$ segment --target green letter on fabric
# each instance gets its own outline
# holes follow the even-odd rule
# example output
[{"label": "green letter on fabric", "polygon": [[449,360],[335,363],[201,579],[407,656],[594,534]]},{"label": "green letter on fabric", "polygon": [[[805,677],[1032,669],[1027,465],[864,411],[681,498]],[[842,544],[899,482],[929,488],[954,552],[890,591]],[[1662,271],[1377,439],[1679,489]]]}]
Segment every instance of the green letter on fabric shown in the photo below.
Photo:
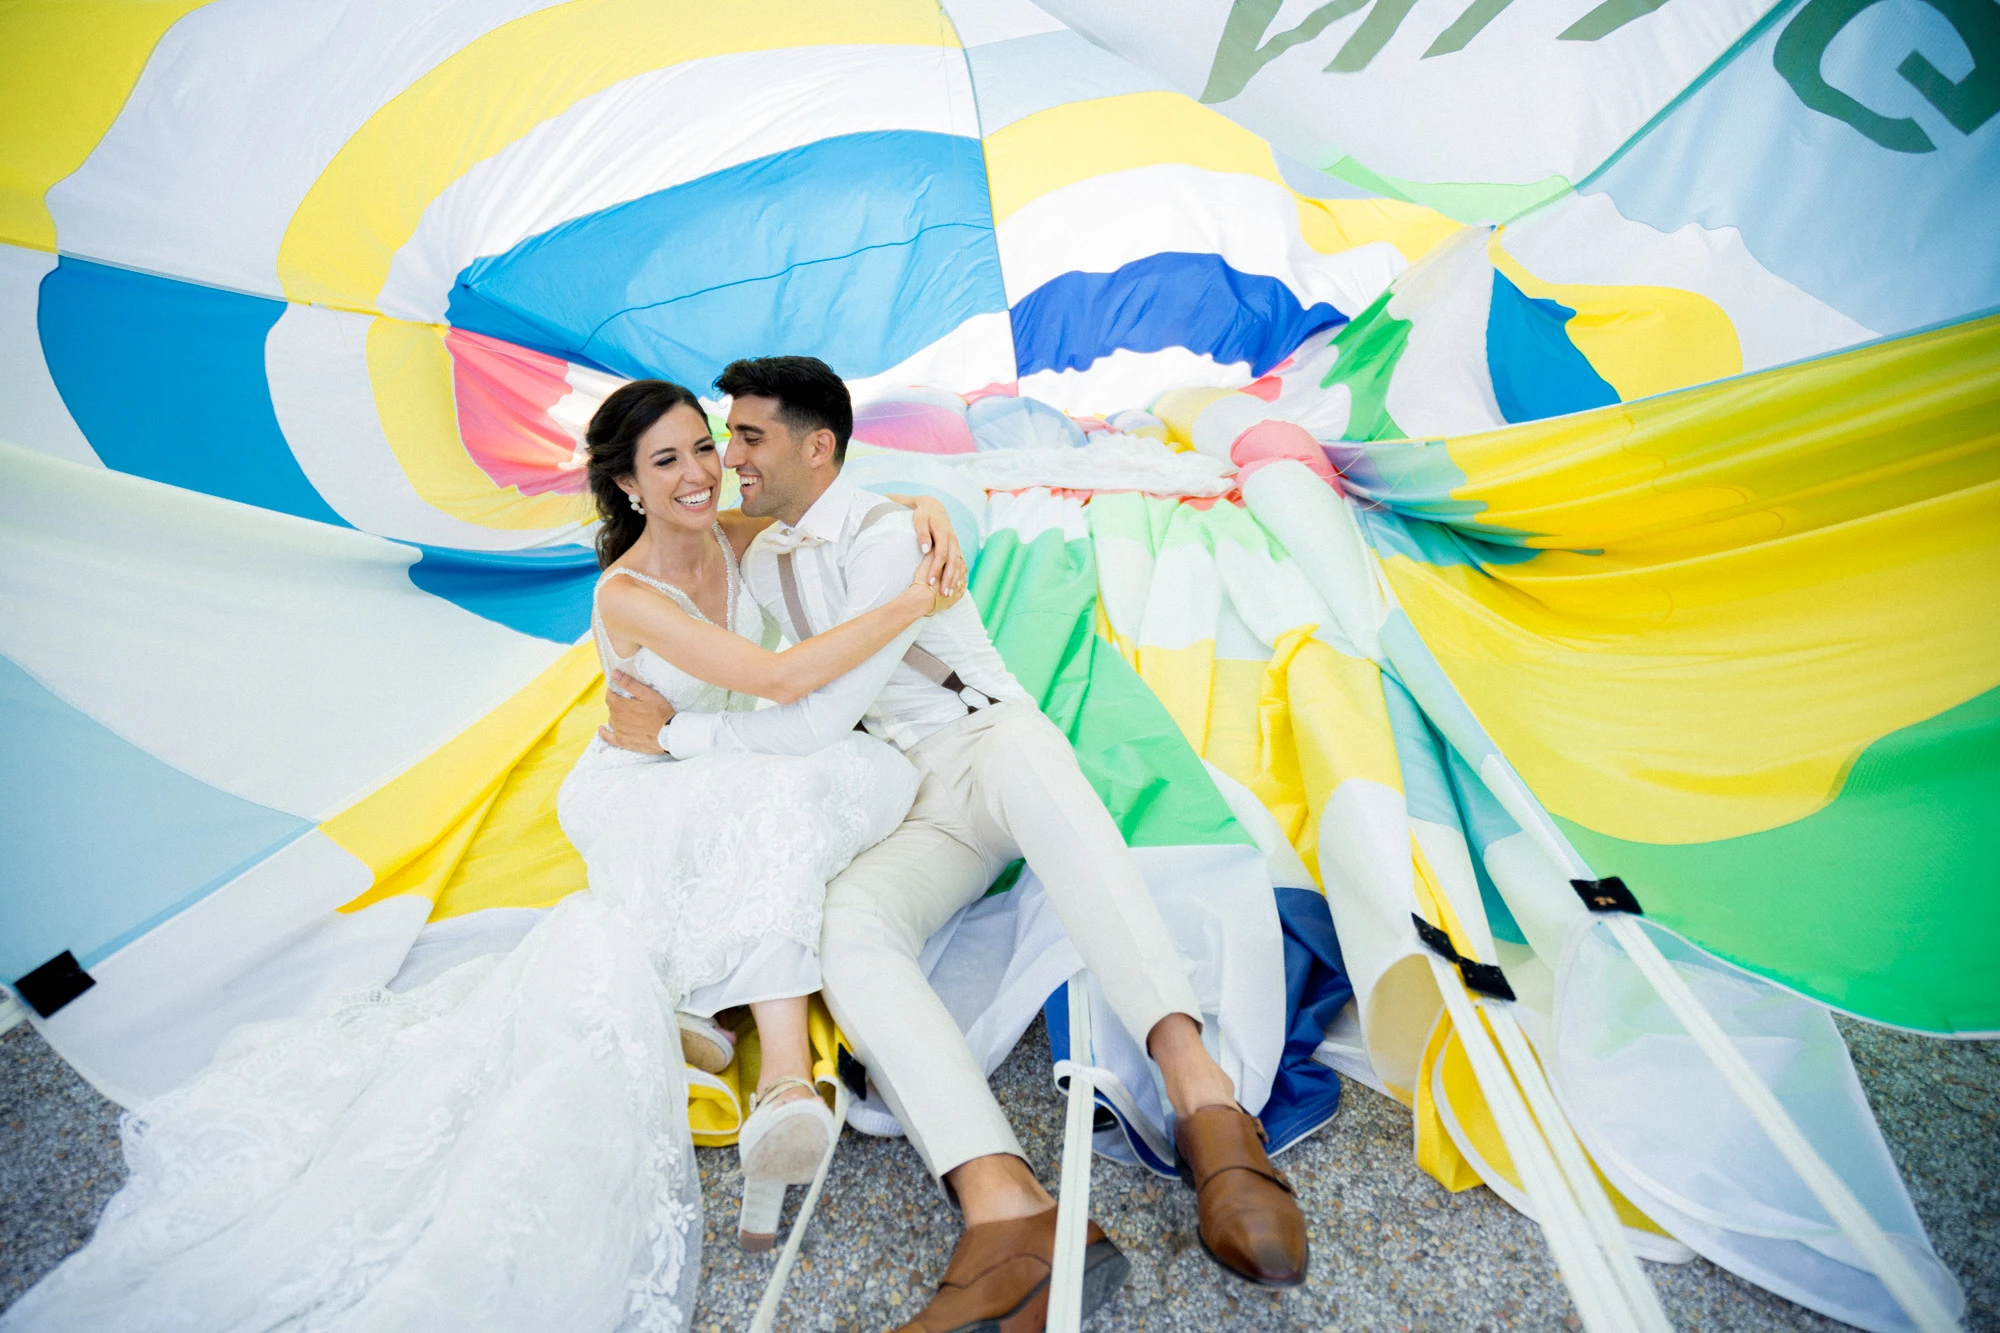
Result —
[{"label": "green letter on fabric", "polygon": [[1667,0],[1606,0],[1558,35],[1558,40],[1573,41],[1596,41],[1661,7]]},{"label": "green letter on fabric", "polygon": [[[1914,119],[1883,116],[1826,82],[1820,67],[1826,50],[1844,28],[1878,0],[1809,0],[1780,36],[1773,55],[1774,66],[1808,107],[1841,120],[1884,148],[1914,154],[1935,151],[1936,144]],[[1925,0],[1950,22],[1973,56],[1973,68],[1961,81],[1949,81],[1925,56],[1911,50],[1897,67],[1899,73],[1958,130],[1970,135],[2000,111],[2000,7],[1991,0]]]},{"label": "green letter on fabric", "polygon": [[[1314,39],[1332,23],[1367,6],[1371,0],[1332,0],[1316,9],[1293,28],[1263,41],[1265,31],[1281,7],[1283,0],[1234,0],[1201,100],[1204,104],[1226,101],[1240,94],[1253,76],[1274,59],[1296,45]],[[1373,0],[1375,7],[1326,68],[1328,72],[1357,72],[1366,66],[1394,34],[1416,0]]]},{"label": "green letter on fabric", "polygon": [[1459,51],[1511,4],[1513,0],[1475,0],[1434,41],[1424,54],[1424,59]]}]

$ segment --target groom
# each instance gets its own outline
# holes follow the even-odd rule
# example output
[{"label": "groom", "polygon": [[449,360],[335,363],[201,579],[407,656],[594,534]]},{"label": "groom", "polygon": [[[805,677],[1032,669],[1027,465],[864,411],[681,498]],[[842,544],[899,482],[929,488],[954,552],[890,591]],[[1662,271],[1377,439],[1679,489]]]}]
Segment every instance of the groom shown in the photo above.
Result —
[{"label": "groom", "polygon": [[[1231,1271],[1263,1286],[1290,1287],[1304,1280],[1308,1261],[1305,1225],[1287,1183],[1266,1158],[1260,1124],[1236,1105],[1233,1086],[1205,1049],[1188,972],[1111,817],[1081,772],[1069,744],[1005,668],[969,598],[919,623],[861,667],[796,703],[747,713],[680,714],[637,681],[620,681],[636,698],[608,695],[612,731],[627,748],[685,758],[715,748],[808,754],[861,727],[901,748],[920,772],[919,793],[904,823],[829,884],[820,959],[827,1003],[897,1119],[962,1210],[966,1227],[934,1300],[906,1329],[915,1333],[994,1327],[1040,1329],[1054,1240],[1054,1201],[1039,1184],[960,1031],[918,964],[926,940],[1016,858],[1027,860],[1116,1016],[1159,1066],[1177,1121],[1176,1146],[1197,1193],[1201,1240],[1210,1254]],[[804,356],[734,361],[716,382],[733,400],[726,464],[738,474],[745,513],[779,520],[751,545],[742,566],[752,594],[799,640],[870,610],[908,586],[921,558],[907,511],[839,479],[853,416],[847,387],[822,361]],[[1093,1223],[1086,1263],[1086,1315],[1114,1291],[1125,1271],[1123,1256]]]}]

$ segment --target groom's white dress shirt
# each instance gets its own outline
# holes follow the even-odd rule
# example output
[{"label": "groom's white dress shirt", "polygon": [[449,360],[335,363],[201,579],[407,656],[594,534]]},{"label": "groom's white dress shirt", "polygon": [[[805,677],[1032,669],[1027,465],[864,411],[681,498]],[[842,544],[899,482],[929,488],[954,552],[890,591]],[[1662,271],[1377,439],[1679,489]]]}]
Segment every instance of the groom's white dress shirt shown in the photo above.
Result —
[{"label": "groom's white dress shirt", "polygon": [[[965,683],[995,701],[1029,701],[995,649],[969,597],[913,626],[857,668],[795,703],[750,712],[677,714],[661,732],[662,746],[679,759],[719,747],[782,754],[808,754],[843,738],[860,720],[869,732],[905,750],[967,714],[965,702],[901,660],[913,641],[956,670]],[[742,562],[743,574],[754,597],[796,641],[846,621],[893,600],[911,582],[919,563],[910,513],[900,507],[863,528],[868,514],[888,501],[837,477],[794,527],[775,523],[752,542]],[[790,550],[800,599],[811,626],[792,626],[779,578],[778,555]]]},{"label": "groom's white dress shirt", "polygon": [[[1029,862],[1101,991],[1128,1032],[1139,1042],[1170,1012],[1202,1020],[1186,967],[1115,824],[1081,770],[1067,739],[1041,712],[1004,665],[969,598],[913,627],[853,671],[796,703],[745,713],[676,715],[662,731],[662,746],[679,758],[722,747],[782,754],[807,754],[851,734],[856,721],[905,751],[921,777],[915,801],[900,827],[854,859],[827,887],[820,964],[826,1001],[876,1087],[931,1168],[940,1177],[965,1161],[993,1154],[1024,1155],[979,1063],[920,963],[927,940],[1017,857]],[[742,566],[754,598],[797,637],[828,628],[893,599],[910,583],[919,561],[908,512],[899,508],[868,521],[883,499],[837,479],[795,526],[773,525],[752,542]],[[994,703],[968,713],[966,701],[902,660],[914,641]],[[777,557],[789,550],[805,627],[794,625]]]}]

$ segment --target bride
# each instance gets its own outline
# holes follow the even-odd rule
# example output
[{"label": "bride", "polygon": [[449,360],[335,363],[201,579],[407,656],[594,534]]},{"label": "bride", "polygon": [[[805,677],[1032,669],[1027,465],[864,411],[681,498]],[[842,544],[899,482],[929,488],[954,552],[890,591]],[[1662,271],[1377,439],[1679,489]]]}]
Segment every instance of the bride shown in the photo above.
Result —
[{"label": "bride", "polygon": [[[787,1182],[809,1177],[835,1126],[811,1085],[805,998],[818,987],[819,907],[827,878],[900,823],[915,793],[916,773],[892,747],[860,733],[809,758],[717,752],[686,761],[636,755],[594,740],[562,787],[558,818],[587,861],[590,889],[561,900],[510,953],[466,962],[403,994],[378,988],[345,996],[324,1015],[239,1028],[200,1076],[127,1114],[122,1129],[130,1175],[86,1244],[0,1316],[3,1333],[31,1330],[684,1330],[692,1315],[702,1229],[682,1058],[717,1067],[730,1056],[719,1009],[748,1004],[764,1051],[757,1096],[740,1138],[745,1184],[743,1242],[768,1245]],[[680,385],[639,380],[612,393],[588,428],[590,482],[603,521],[592,633],[607,669],[641,680],[683,709],[714,711],[796,698],[840,676],[962,591],[962,564],[940,511],[918,513],[931,553],[909,590],[887,606],[781,652],[737,572],[737,557],[765,522],[717,511],[721,461],[698,401]]]},{"label": "bride", "polygon": [[[681,994],[677,1020],[688,1064],[719,1073],[733,1057],[734,1035],[712,1018],[725,1008],[748,1006],[758,1030],[762,1054],[757,1089],[739,1139],[745,1188],[738,1240],[748,1249],[770,1247],[787,1185],[808,1182],[837,1127],[812,1083],[806,1000],[821,988],[817,955],[824,885],[849,859],[897,826],[915,794],[915,771],[894,748],[859,731],[830,748],[802,758],[719,751],[684,762],[630,753],[599,736],[577,763],[557,799],[563,830],[586,858],[593,892],[628,904],[647,951]],[[611,395],[592,421],[588,472],[601,517],[595,637],[608,678],[634,677],[681,708],[714,712],[750,707],[755,696],[787,704],[856,667],[921,617],[955,602],[964,569],[940,505],[914,499],[920,543],[942,533],[904,597],[781,653],[768,650],[777,632],[741,579],[737,561],[751,539],[774,520],[716,512],[722,459],[697,402],[683,387],[661,381],[637,381]]]}]

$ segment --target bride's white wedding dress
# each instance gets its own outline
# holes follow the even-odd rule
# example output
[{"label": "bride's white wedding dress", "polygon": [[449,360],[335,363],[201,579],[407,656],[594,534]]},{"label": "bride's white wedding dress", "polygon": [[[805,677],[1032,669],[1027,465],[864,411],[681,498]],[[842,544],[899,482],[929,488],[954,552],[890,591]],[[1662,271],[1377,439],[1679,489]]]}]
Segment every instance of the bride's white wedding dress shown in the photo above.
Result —
[{"label": "bride's white wedding dress", "polygon": [[[817,980],[818,917],[826,879],[900,822],[915,792],[915,770],[889,746],[859,734],[806,759],[716,751],[686,762],[635,756],[594,740],[562,788],[559,818],[589,864],[590,889],[561,901],[509,954],[471,960],[402,995],[378,988],[349,995],[321,1017],[248,1026],[233,1033],[204,1074],[127,1114],[122,1128],[130,1175],[89,1242],[0,1317],[0,1330],[409,1330],[685,1330],[692,1315],[702,1221],[675,1008],[703,997],[729,1003],[801,992],[770,988]],[[646,651],[613,662],[686,710],[747,708],[752,701],[693,679]],[[764,626],[725,542],[730,630],[756,638]],[[695,616],[692,599],[656,584]]]}]

